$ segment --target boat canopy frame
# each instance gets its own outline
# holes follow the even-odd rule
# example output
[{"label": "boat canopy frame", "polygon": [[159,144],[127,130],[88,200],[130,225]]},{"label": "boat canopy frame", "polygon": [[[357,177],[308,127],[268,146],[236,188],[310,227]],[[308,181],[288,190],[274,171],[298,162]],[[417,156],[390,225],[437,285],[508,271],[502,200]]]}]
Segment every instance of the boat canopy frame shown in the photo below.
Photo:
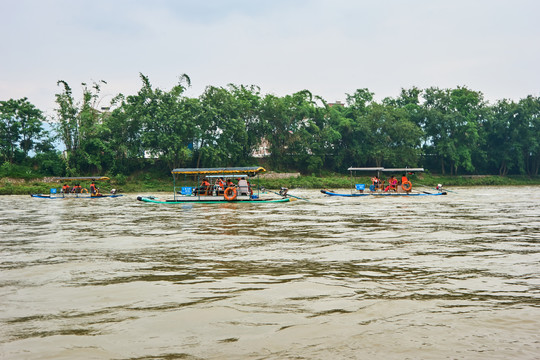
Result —
[{"label": "boat canopy frame", "polygon": [[382,172],[413,172],[411,173],[419,172],[423,172],[424,170],[424,168],[383,168]]},{"label": "boat canopy frame", "polygon": [[60,181],[58,182],[67,181],[106,181],[110,180],[110,178],[105,176],[90,176],[88,177],[56,177],[52,179],[55,181]]},{"label": "boat canopy frame", "polygon": [[224,167],[222,168],[178,168],[171,171],[172,174],[201,175],[217,175],[224,174],[222,175],[231,174],[242,174],[246,173],[249,176],[254,176],[262,172],[267,172],[263,167]]}]

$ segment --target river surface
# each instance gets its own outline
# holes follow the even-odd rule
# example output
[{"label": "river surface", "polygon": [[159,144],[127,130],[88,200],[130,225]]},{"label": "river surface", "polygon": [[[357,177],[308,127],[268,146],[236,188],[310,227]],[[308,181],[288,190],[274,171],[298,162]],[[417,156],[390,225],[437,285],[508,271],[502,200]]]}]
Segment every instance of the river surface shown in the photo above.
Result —
[{"label": "river surface", "polygon": [[445,359],[540,359],[540,187],[455,188],[449,195],[400,198],[332,198],[313,190],[289,190],[290,194],[311,200],[287,203],[202,205],[150,204],[136,201],[137,193],[114,199],[59,200],[35,199],[28,196],[0,196],[0,359]]}]

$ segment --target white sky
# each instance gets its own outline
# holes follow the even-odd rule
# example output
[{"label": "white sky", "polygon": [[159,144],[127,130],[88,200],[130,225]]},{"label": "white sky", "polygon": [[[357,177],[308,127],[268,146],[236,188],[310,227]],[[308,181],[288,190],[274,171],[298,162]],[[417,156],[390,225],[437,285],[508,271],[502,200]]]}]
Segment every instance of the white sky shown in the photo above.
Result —
[{"label": "white sky", "polygon": [[170,0],[91,0],[0,0],[2,45],[0,55],[0,100],[28,97],[30,102],[50,115],[55,107],[54,95],[61,90],[56,84],[59,79],[70,83],[77,99],[81,98],[81,83],[104,80],[108,83],[102,90],[104,105],[117,93],[135,94],[141,86],[139,72],[147,75],[154,86],[168,91],[185,72],[193,82],[186,96],[198,97],[208,85],[224,86],[230,83],[260,86],[262,94],[271,93],[281,96],[307,89],[331,102],[341,100],[359,88],[368,88],[379,99],[398,96],[401,88],[438,86],[445,89],[462,85],[483,92],[489,102],[505,98],[518,100],[529,95],[540,96],[540,0],[265,0],[212,0],[200,1]]}]

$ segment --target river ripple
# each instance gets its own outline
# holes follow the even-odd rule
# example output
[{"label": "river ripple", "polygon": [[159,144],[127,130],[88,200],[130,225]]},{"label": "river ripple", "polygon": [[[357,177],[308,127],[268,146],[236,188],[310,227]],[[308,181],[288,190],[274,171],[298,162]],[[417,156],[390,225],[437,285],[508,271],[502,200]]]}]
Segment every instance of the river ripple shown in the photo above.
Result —
[{"label": "river ripple", "polygon": [[282,204],[165,205],[140,203],[134,194],[115,199],[83,200],[53,200],[16,196],[0,196],[0,358],[13,359],[307,359],[374,358],[539,359],[540,297],[540,187],[491,187],[487,188],[457,188],[447,196],[399,198],[329,198],[316,191],[290,190],[292,194],[311,200]]}]

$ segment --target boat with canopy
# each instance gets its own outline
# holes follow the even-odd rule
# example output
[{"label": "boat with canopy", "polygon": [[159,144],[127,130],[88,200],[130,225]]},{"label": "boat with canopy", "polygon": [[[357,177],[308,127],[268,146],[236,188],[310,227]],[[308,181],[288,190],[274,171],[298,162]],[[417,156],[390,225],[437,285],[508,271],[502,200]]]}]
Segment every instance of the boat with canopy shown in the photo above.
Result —
[{"label": "boat with canopy", "polygon": [[89,176],[87,177],[59,177],[53,178],[53,180],[64,184],[60,189],[54,188],[50,188],[49,194],[31,194],[31,197],[37,198],[58,199],[74,198],[79,199],[89,199],[110,198],[114,198],[122,196],[116,189],[111,189],[108,194],[103,193],[95,183],[99,181],[104,182],[109,181],[110,177],[100,176]]},{"label": "boat with canopy", "polygon": [[[259,183],[259,174],[267,171],[262,167],[225,167],[223,168],[178,168],[171,171],[173,178],[173,198],[164,200],[153,196],[138,196],[136,200],[152,203],[223,203],[227,202],[232,203],[268,203],[287,202],[293,200],[285,195],[280,198],[260,198],[261,193]],[[257,185],[252,187],[249,178],[256,178]]]},{"label": "boat with canopy", "polygon": [[[320,192],[329,196],[354,197],[377,196],[386,196],[390,197],[399,196],[430,196],[447,195],[447,192],[443,190],[440,184],[436,188],[437,192],[420,191],[412,188],[414,187],[408,176],[414,176],[415,173],[424,172],[424,168],[395,168],[373,167],[351,167],[347,169],[350,171],[351,181],[352,186],[350,193],[339,193],[332,190],[324,189]],[[362,172],[374,174],[371,180],[371,184],[367,188],[365,183],[358,183],[357,178]],[[389,175],[388,184],[385,179],[381,179],[381,173]],[[402,174],[401,179],[395,178],[393,174]]]}]

